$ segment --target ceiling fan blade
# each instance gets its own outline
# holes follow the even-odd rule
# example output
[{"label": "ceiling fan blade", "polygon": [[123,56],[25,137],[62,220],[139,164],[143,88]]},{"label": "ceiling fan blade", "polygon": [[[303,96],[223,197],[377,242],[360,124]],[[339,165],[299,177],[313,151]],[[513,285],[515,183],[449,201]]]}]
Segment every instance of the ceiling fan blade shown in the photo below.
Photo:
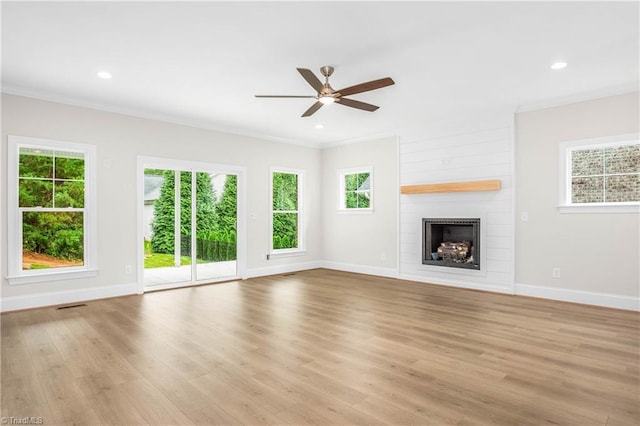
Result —
[{"label": "ceiling fan blade", "polygon": [[348,87],[337,91],[341,96],[348,96],[354,94],[360,93],[377,89],[396,84],[391,78],[387,77],[380,79]]},{"label": "ceiling fan blade", "polygon": [[253,95],[257,98],[317,98],[316,96],[308,95]]},{"label": "ceiling fan blade", "polygon": [[300,117],[307,117],[312,115],[313,114],[323,106],[323,104],[319,101],[315,103]]},{"label": "ceiling fan blade", "polygon": [[371,112],[375,111],[379,108],[378,106],[351,99],[345,98],[337,98],[336,101],[341,104],[347,106],[358,109],[365,110]]},{"label": "ceiling fan blade", "polygon": [[323,84],[322,83],[311,70],[302,68],[297,68],[298,71],[307,82],[315,89],[317,93],[321,92],[323,88]]}]

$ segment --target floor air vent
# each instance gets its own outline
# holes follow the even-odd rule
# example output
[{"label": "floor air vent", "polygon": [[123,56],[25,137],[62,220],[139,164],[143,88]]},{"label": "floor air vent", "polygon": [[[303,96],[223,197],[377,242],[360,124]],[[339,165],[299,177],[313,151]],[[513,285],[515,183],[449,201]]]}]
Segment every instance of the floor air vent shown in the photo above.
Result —
[{"label": "floor air vent", "polygon": [[57,307],[56,310],[70,309],[73,308],[88,306],[85,304],[74,304],[76,305],[72,305]]}]

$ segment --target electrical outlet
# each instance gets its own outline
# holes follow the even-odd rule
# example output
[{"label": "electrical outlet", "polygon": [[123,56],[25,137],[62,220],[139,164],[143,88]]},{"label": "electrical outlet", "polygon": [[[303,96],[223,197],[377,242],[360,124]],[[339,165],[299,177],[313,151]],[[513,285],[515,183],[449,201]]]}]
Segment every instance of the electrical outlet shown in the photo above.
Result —
[{"label": "electrical outlet", "polygon": [[380,256],[380,260],[382,261],[386,261],[386,252],[382,252]]},{"label": "electrical outlet", "polygon": [[132,274],[133,270],[132,271],[132,266],[131,264],[127,264],[126,266],[125,264],[125,274]]},{"label": "electrical outlet", "polygon": [[527,222],[529,219],[528,212],[521,212],[521,221],[523,222]]},{"label": "electrical outlet", "polygon": [[552,269],[552,278],[557,279],[559,279],[561,275],[560,272],[560,268],[556,267]]}]

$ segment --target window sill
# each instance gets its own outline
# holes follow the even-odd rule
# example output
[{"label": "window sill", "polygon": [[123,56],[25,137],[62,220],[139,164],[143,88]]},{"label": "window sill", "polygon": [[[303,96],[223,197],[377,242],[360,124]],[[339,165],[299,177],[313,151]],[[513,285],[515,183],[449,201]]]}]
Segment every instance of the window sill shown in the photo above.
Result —
[{"label": "window sill", "polygon": [[266,260],[271,260],[273,259],[291,257],[302,256],[306,255],[306,250],[301,250],[295,249],[297,250],[287,250],[275,251],[268,254],[268,259]]},{"label": "window sill", "polygon": [[85,278],[96,277],[98,274],[98,269],[81,269],[83,270],[64,271],[60,271],[14,276],[8,276],[7,279],[10,285],[15,285],[63,280]]},{"label": "window sill", "polygon": [[348,215],[353,214],[355,215],[372,214],[374,213],[374,209],[370,208],[371,209],[338,209],[337,212],[339,214],[344,214]]},{"label": "window sill", "polygon": [[599,213],[640,213],[640,205],[636,204],[631,205],[562,205],[557,207],[560,214],[582,214],[586,213],[590,214]]}]

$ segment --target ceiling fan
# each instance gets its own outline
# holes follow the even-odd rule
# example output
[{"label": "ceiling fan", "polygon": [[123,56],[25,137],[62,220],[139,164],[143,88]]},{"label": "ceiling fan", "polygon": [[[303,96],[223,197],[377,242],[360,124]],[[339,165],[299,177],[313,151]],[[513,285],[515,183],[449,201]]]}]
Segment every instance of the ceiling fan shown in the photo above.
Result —
[{"label": "ceiling fan", "polygon": [[334,68],[330,66],[323,66],[320,70],[325,79],[325,84],[322,83],[311,70],[303,68],[296,68],[302,76],[313,88],[317,92],[317,96],[307,95],[254,95],[258,98],[313,98],[317,100],[313,105],[302,114],[302,117],[309,117],[317,111],[324,105],[333,103],[335,102],[350,107],[372,112],[380,107],[370,104],[344,97],[346,96],[369,91],[393,85],[394,81],[388,77],[363,83],[338,90],[334,90],[329,83],[329,77],[333,74]]}]

